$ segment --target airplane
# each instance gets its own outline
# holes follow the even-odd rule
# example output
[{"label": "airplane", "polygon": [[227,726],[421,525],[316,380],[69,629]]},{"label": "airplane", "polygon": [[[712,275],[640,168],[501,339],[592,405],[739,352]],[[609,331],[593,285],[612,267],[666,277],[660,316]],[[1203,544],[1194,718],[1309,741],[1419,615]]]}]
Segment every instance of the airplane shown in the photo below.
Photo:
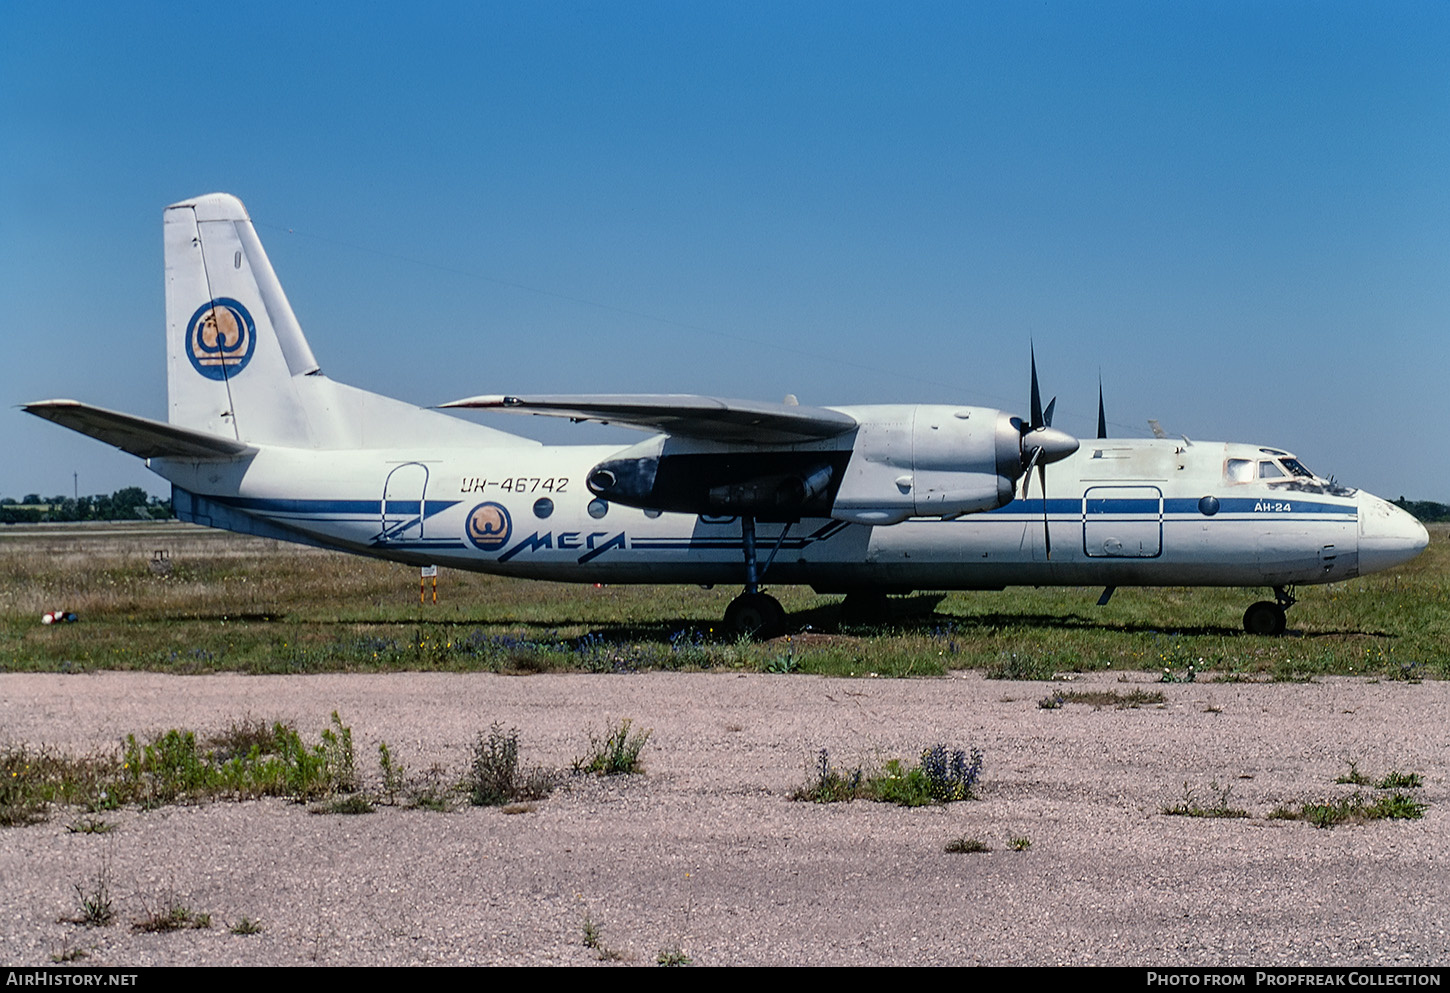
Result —
[{"label": "airplane", "polygon": [[1297,585],[1340,582],[1406,563],[1428,546],[1427,531],[1410,514],[1375,496],[1317,477],[1288,451],[1260,445],[1182,440],[1107,438],[1100,384],[1098,438],[1084,442],[1051,425],[1056,398],[1043,409],[1032,355],[1029,417],[960,403],[818,407],[684,395],[477,396],[439,405],[626,425],[649,433],[638,445],[550,445],[332,381],[323,374],[240,199],[214,193],[171,205],[163,211],[169,418],[163,422],[60,399],[25,404],[22,409],[132,453],[170,483],[176,517],[200,525],[426,566],[437,565],[533,579],[598,583],[742,584],[723,617],[726,631],[768,639],[787,630],[785,610],[763,587],[765,580],[846,596],[846,609],[870,608],[888,594],[1051,585],[1103,587],[1102,605],[1119,586],[1270,587],[1275,597],[1249,605],[1242,624],[1250,634],[1281,635]]}]

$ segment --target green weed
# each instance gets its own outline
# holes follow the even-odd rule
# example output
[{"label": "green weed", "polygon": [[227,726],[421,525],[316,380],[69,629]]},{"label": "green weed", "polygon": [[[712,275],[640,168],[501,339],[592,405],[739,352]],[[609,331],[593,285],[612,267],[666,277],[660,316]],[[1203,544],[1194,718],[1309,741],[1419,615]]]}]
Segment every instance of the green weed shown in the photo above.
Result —
[{"label": "green weed", "polygon": [[262,932],[263,928],[261,922],[247,916],[243,916],[230,926],[229,931],[232,934],[245,936],[258,934]]},{"label": "green weed", "polygon": [[479,733],[473,748],[473,757],[467,780],[467,787],[471,802],[477,806],[499,806],[519,800],[541,799],[551,792],[555,784],[555,776],[546,770],[521,768],[518,756],[518,728],[505,731],[500,723],[494,723],[487,734]]},{"label": "green weed", "polygon": [[173,895],[165,898],[162,904],[153,910],[149,910],[143,918],[133,924],[133,930],[151,933],[162,933],[180,930],[203,930],[212,928],[211,914],[195,912],[181,903]]},{"label": "green weed", "polygon": [[410,780],[407,785],[407,799],[409,808],[438,812],[444,812],[450,809],[453,790],[445,781],[445,771],[441,765],[434,764],[423,774]]},{"label": "green weed", "polygon": [[682,967],[692,965],[692,958],[677,946],[661,948],[657,956],[656,964],[663,967]]},{"label": "green weed", "polygon": [[448,809],[450,796],[454,790],[444,782],[445,774],[441,766],[435,764],[419,776],[410,776],[402,763],[396,758],[387,742],[381,741],[378,745],[381,786],[375,802],[392,806],[402,804],[414,809],[441,811]]},{"label": "green weed", "polygon": [[1326,829],[1346,823],[1362,823],[1385,819],[1420,819],[1428,805],[1404,794],[1396,793],[1367,799],[1361,793],[1346,798],[1301,804],[1297,809],[1289,806],[1280,806],[1270,813],[1270,819],[1306,821],[1319,828]]},{"label": "green weed", "polygon": [[586,912],[583,922],[583,945],[596,953],[597,958],[601,961],[619,961],[624,959],[624,954],[603,944],[602,928],[592,920],[591,916]]},{"label": "green weed", "polygon": [[1338,784],[1357,785],[1368,785],[1371,781],[1369,777],[1360,772],[1355,761],[1349,760],[1349,771],[1336,778],[1334,782]]},{"label": "green weed", "polygon": [[330,772],[335,791],[351,793],[358,789],[351,729],[343,724],[337,711],[331,713],[331,726],[321,732],[321,748],[326,766]]},{"label": "green weed", "polygon": [[1180,803],[1162,808],[1162,813],[1166,815],[1206,818],[1246,818],[1251,815],[1246,810],[1231,806],[1229,800],[1232,786],[1221,786],[1214,780],[1208,789],[1216,796],[1207,806],[1200,803],[1195,789],[1185,782],[1183,787],[1184,797]]},{"label": "green weed", "polygon": [[856,798],[859,794],[864,775],[859,765],[850,773],[844,773],[832,766],[827,749],[821,748],[811,769],[812,774],[808,784],[792,793],[792,799],[820,803],[846,802]]},{"label": "green weed", "polygon": [[1423,786],[1423,777],[1417,773],[1404,773],[1397,771],[1391,771],[1375,784],[1375,789],[1382,790],[1415,789]]},{"label": "green weed", "polygon": [[372,802],[366,797],[360,794],[348,794],[325,801],[309,809],[309,813],[318,814],[353,815],[367,814],[375,812],[375,808]]},{"label": "green weed", "polygon": [[987,843],[976,838],[961,836],[948,842],[944,849],[946,853],[961,854],[986,853],[992,851]]},{"label": "green weed", "polygon": [[407,779],[404,767],[394,759],[386,742],[379,741],[379,764],[381,775],[381,800],[389,805],[395,805],[399,796],[406,788]]},{"label": "green weed", "polygon": [[1062,669],[1072,669],[1077,661],[1076,657],[1071,659],[1071,664],[1064,667],[1058,665],[1059,659],[1055,654],[1045,653],[1038,655],[1014,652],[1004,652],[999,654],[995,661],[987,666],[985,673],[986,678],[993,679],[1032,681],[1050,680]]},{"label": "green weed", "polygon": [[75,769],[75,776],[67,776],[70,767],[65,760],[45,751],[31,752],[23,746],[6,748],[0,755],[0,826],[21,826],[46,820],[51,804],[63,803],[75,799],[89,770]]},{"label": "green weed", "polygon": [[104,926],[114,919],[114,907],[110,891],[110,876],[109,865],[103,862],[93,881],[85,885],[73,883],[79,906],[79,916],[72,921],[94,927]]},{"label": "green weed", "polygon": [[56,964],[63,964],[83,960],[89,956],[88,951],[80,946],[70,946],[68,940],[62,939],[61,947],[50,954],[50,960]]},{"label": "green weed", "polygon": [[867,778],[862,791],[862,796],[867,799],[909,807],[929,805],[935,801],[927,776],[919,766],[905,768],[900,760],[893,759],[886,762],[879,774]]},{"label": "green weed", "polygon": [[790,674],[798,671],[800,667],[799,663],[795,656],[795,648],[793,636],[787,634],[783,640],[786,652],[771,657],[765,666],[765,671],[776,674]]},{"label": "green weed", "polygon": [[1118,709],[1137,709],[1146,705],[1159,705],[1165,702],[1164,694],[1160,691],[1146,691],[1136,688],[1125,694],[1112,690],[1078,691],[1068,691],[1058,694],[1058,699],[1064,703],[1075,703],[1088,705],[1096,709],[1111,707]]},{"label": "green weed", "polygon": [[1335,784],[1365,786],[1371,786],[1376,790],[1418,789],[1423,785],[1423,777],[1417,773],[1407,773],[1396,770],[1388,773],[1377,781],[1359,770],[1355,761],[1349,760],[1349,771],[1334,780]]},{"label": "green weed", "polygon": [[1031,839],[1025,836],[1014,836],[1009,839],[1009,847],[1014,851],[1027,851],[1032,847],[1032,843]]},{"label": "green weed", "polygon": [[898,759],[889,760],[873,775],[864,775],[860,766],[848,775],[832,767],[827,749],[821,749],[813,766],[810,781],[792,794],[792,799],[819,803],[846,802],[857,798],[906,806],[919,806],[970,799],[982,765],[982,752],[974,748],[968,753],[938,744],[922,751],[917,765],[908,768]]},{"label": "green weed", "polygon": [[[16,826],[44,820],[55,806],[77,806],[93,814],[133,803],[144,808],[173,803],[270,796],[307,800],[330,797],[357,786],[351,758],[351,733],[334,713],[332,727],[325,730],[318,745],[307,747],[293,728],[278,722],[260,733],[251,727],[244,751],[232,731],[224,732],[220,744],[216,738],[200,741],[194,731],[173,729],[144,741],[127,734],[118,753],[72,757],[49,751],[32,752],[21,746],[0,751],[0,826]],[[77,820],[70,829],[78,833],[100,833],[110,829],[109,823],[96,816]]]},{"label": "green weed", "polygon": [[573,770],[575,774],[615,775],[640,773],[644,770],[639,756],[652,734],[651,728],[640,731],[632,730],[632,720],[627,718],[612,727],[606,725],[606,731],[601,735],[591,731],[589,751],[585,756],[574,759]]}]

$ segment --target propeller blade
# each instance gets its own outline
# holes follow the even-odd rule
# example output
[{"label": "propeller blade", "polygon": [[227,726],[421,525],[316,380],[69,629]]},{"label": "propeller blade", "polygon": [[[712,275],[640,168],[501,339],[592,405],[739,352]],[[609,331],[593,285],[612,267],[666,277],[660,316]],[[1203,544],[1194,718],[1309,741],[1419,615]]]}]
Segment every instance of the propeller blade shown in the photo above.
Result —
[{"label": "propeller blade", "polygon": [[1031,451],[1031,455],[1024,469],[1022,477],[1023,481],[1022,499],[1026,500],[1029,489],[1032,469],[1037,463],[1043,452],[1041,447],[1034,446]]},{"label": "propeller blade", "polygon": [[1050,561],[1051,553],[1051,546],[1045,476],[1046,472],[1046,463],[1042,463],[1038,467],[1040,482],[1040,487],[1042,491],[1044,539],[1046,558]]},{"label": "propeller blade", "polygon": [[1044,423],[1037,372],[1035,364],[1035,345],[1030,344],[1031,366],[1031,382],[1030,405],[1031,428],[1041,427]]},{"label": "propeller blade", "polygon": [[1107,431],[1101,377],[1099,379],[1099,394],[1098,415],[1097,438],[1102,439],[1107,438]]},{"label": "propeller blade", "polygon": [[[1020,451],[1022,470],[1022,499],[1027,499],[1033,467],[1038,468],[1044,502],[1044,531],[1047,535],[1045,466],[1069,456],[1079,448],[1078,440],[1065,432],[1051,427],[1057,398],[1053,396],[1045,410],[1042,406],[1040,387],[1035,359],[1035,343],[1030,348],[1030,398],[1031,410],[1030,423],[1024,423],[1018,419],[1013,419],[1021,434]],[[1050,556],[1050,537],[1045,537],[1045,542]]]}]

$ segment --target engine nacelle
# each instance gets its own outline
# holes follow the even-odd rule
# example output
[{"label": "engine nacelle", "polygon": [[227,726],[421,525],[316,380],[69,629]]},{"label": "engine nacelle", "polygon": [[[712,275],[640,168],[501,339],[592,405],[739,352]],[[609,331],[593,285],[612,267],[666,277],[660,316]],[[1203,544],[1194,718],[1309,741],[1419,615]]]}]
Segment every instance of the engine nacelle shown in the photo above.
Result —
[{"label": "engine nacelle", "polygon": [[657,437],[626,450],[592,468],[585,482],[591,492],[607,500],[640,508],[696,514],[730,516],[747,514],[763,521],[794,521],[806,516],[828,516],[834,489],[849,459],[851,450],[823,445],[794,447],[782,446],[741,449],[723,445]]},{"label": "engine nacelle", "polygon": [[841,408],[858,422],[854,431],[814,443],[751,446],[659,436],[622,451],[592,468],[586,485],[596,495],[618,503],[648,509],[706,515],[750,515],[762,521],[788,521],[825,516],[860,524],[890,525],[915,516],[950,517],[995,509],[1012,501],[1016,483],[1032,457],[1042,465],[1065,457],[1077,448],[1077,439],[1047,427],[1028,430],[1020,419],[995,409],[944,405],[883,405]]},{"label": "engine nacelle", "polygon": [[1020,421],[996,409],[939,405],[863,408],[851,411],[860,421],[851,458],[836,494],[830,516],[856,523],[880,525],[895,524],[913,516],[947,517],[993,509],[1010,503],[1022,471],[1022,434]]}]

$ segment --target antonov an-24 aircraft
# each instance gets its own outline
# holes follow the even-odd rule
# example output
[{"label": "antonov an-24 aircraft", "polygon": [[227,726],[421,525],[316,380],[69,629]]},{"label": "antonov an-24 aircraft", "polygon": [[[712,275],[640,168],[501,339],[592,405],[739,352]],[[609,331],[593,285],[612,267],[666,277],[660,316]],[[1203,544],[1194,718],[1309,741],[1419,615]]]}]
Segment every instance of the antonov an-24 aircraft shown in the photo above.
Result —
[{"label": "antonov an-24 aircraft", "polygon": [[1106,438],[1100,398],[1098,438],[1087,444],[1051,426],[1053,403],[1042,412],[1033,361],[1030,420],[979,406],[918,404],[818,407],[676,395],[481,396],[442,405],[605,422],[646,430],[651,436],[634,446],[551,446],[338,383],[323,375],[240,200],[211,194],[171,205],[164,214],[169,417],[165,423],[60,399],[27,404],[25,410],[133,453],[172,484],[176,516],[198,524],[422,565],[434,564],[528,578],[606,583],[743,584],[724,616],[727,629],[767,637],[785,629],[784,609],[759,587],[764,579],[867,600],[914,590],[993,590],[1015,585],[1101,585],[1103,604],[1117,586],[1199,585],[1273,588],[1275,599],[1249,605],[1243,623],[1251,634],[1280,634],[1295,585],[1343,581],[1407,562],[1427,546],[1427,532],[1411,515],[1377,497],[1318,478],[1288,451],[1248,444]]}]

